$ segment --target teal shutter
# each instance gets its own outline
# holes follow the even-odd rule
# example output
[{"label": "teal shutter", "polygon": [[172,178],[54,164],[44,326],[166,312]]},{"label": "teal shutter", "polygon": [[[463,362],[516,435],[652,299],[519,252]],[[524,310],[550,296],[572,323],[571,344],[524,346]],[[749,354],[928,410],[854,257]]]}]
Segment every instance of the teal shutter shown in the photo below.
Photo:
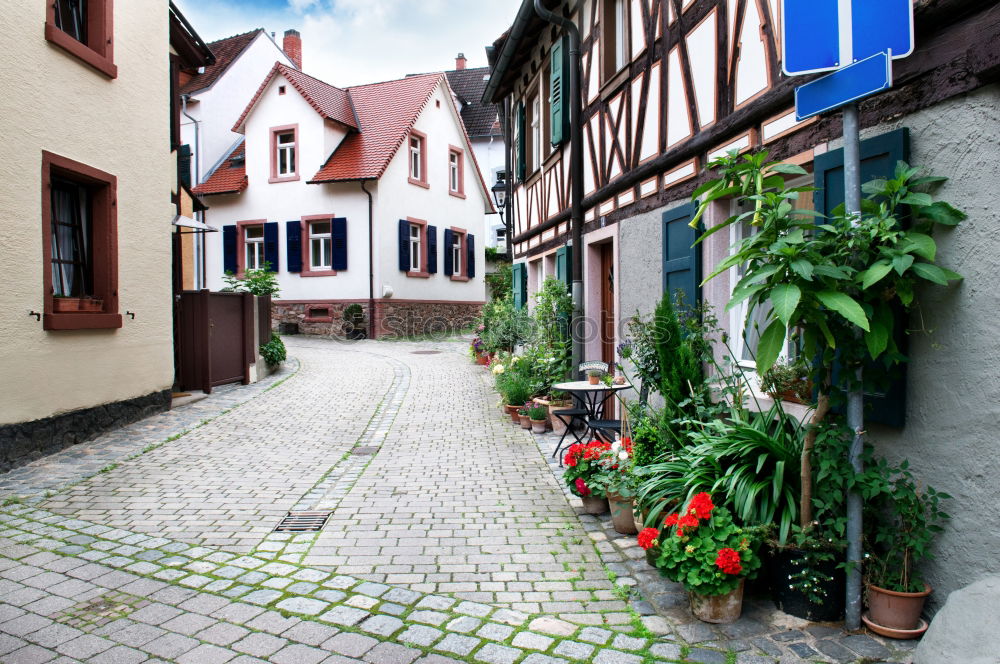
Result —
[{"label": "teal shutter", "polygon": [[695,211],[694,205],[689,203],[664,213],[662,217],[663,229],[663,246],[662,250],[663,268],[663,292],[676,299],[680,298],[686,308],[698,307],[701,300],[700,284],[702,275],[701,245],[695,245],[699,231],[689,225]]},{"label": "teal shutter", "polygon": [[568,79],[567,36],[553,43],[551,51],[550,68],[550,121],[551,143],[554,147],[562,144],[569,132],[569,122],[568,105],[565,98],[565,89]]},{"label": "teal shutter", "polygon": [[567,288],[571,290],[572,286],[572,246],[565,246],[558,249],[556,253],[556,278],[566,284]]},{"label": "teal shutter", "polygon": [[512,285],[514,306],[517,310],[525,307],[527,303],[527,276],[524,263],[515,263],[512,267]]},{"label": "teal shutter", "polygon": [[[906,363],[899,363],[887,369],[882,363],[867,362],[864,366],[864,375],[866,420],[899,428],[905,426],[906,404]],[[861,141],[861,183],[874,179],[894,177],[896,163],[901,160],[909,163],[909,140],[908,129],[903,128]],[[817,156],[814,161],[814,181],[817,188],[814,197],[816,211],[828,215],[845,200],[843,173],[843,150],[839,149]],[[899,310],[893,328],[894,339],[901,353],[907,354],[907,322],[903,312]],[[839,367],[834,367],[835,381],[839,378]]]},{"label": "teal shutter", "polygon": [[518,102],[516,110],[517,138],[516,147],[516,178],[520,181],[524,180],[526,172],[526,139],[525,135],[526,115],[526,110],[523,102]]}]

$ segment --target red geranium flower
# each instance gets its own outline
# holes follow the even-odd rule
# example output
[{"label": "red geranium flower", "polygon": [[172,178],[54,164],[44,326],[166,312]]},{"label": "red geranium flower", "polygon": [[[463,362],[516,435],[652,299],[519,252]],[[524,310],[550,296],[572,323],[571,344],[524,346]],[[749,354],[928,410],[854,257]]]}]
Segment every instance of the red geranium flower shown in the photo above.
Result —
[{"label": "red geranium flower", "polygon": [[584,446],[578,443],[576,443],[569,447],[564,458],[564,464],[570,467],[574,467],[578,464],[580,457],[584,450]]},{"label": "red geranium flower", "polygon": [[714,507],[709,493],[705,492],[701,492],[694,496],[691,500],[688,507],[688,513],[693,515],[699,519],[707,520],[711,517],[711,513]]},{"label": "red geranium flower", "polygon": [[671,514],[667,516],[664,522],[664,527],[669,527],[677,525],[679,519],[679,515],[675,513],[676,514]]},{"label": "red geranium flower", "polygon": [[656,544],[659,534],[658,530],[654,528],[644,528],[638,535],[638,544],[642,549],[647,550]]},{"label": "red geranium flower", "polygon": [[575,486],[579,494],[583,497],[589,496],[591,493],[590,489],[582,478],[577,478],[575,481]]},{"label": "red geranium flower", "polygon": [[734,575],[739,574],[742,570],[740,554],[732,548],[722,548],[718,554],[715,563],[725,574]]},{"label": "red geranium flower", "polygon": [[677,522],[677,537],[683,537],[685,529],[693,529],[698,527],[699,523],[698,518],[691,514],[685,514],[687,515],[680,516]]}]

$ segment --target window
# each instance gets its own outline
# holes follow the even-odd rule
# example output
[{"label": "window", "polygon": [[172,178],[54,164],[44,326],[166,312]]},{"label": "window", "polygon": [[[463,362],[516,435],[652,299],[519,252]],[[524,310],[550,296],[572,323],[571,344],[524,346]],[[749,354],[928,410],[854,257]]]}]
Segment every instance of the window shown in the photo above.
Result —
[{"label": "window", "polygon": [[451,248],[452,256],[452,267],[454,276],[459,276],[463,275],[463,267],[462,260],[464,244],[464,234],[455,232],[454,234]]},{"label": "window", "polygon": [[332,245],[331,224],[328,220],[321,222],[312,222],[308,224],[310,249],[310,270],[331,270],[332,266]]},{"label": "window", "polygon": [[408,140],[408,158],[409,182],[420,186],[427,187],[427,170],[426,135],[415,130],[411,130]]},{"label": "window", "polygon": [[528,150],[530,156],[531,172],[537,171],[541,165],[542,141],[541,110],[541,101],[539,95],[536,94],[531,100],[529,104],[529,114],[530,136]]},{"label": "window", "polygon": [[117,69],[113,62],[113,13],[112,0],[47,0],[45,31],[46,39],[110,78],[117,77]]},{"label": "window", "polygon": [[[244,246],[245,250],[244,259],[244,269],[249,270],[262,269],[265,261],[264,254],[264,229],[263,225],[253,225],[243,227],[244,233]],[[276,267],[272,265],[272,270]]]},{"label": "window", "polygon": [[603,0],[601,21],[602,25],[602,52],[604,81],[608,80],[614,76],[627,65],[629,60],[628,43],[628,26],[629,22],[628,7],[626,0]]},{"label": "window", "polygon": [[448,172],[449,188],[449,193],[454,196],[464,198],[464,151],[460,148],[450,145],[449,150]]},{"label": "window", "polygon": [[269,183],[277,183],[299,180],[298,170],[298,136],[297,125],[289,125],[291,126],[275,127],[271,129],[271,171]]},{"label": "window", "polygon": [[42,227],[44,270],[44,328],[48,330],[110,328],[121,328],[121,317],[118,313],[117,254],[116,177],[80,163],[48,152],[42,152]]},{"label": "window", "polygon": [[423,272],[423,264],[421,243],[422,237],[422,225],[418,224],[410,224],[410,241],[409,245],[410,253],[410,272]]},{"label": "window", "polygon": [[506,251],[506,235],[507,235],[505,227],[498,227],[495,232],[496,236],[496,241],[498,250],[502,251]]}]

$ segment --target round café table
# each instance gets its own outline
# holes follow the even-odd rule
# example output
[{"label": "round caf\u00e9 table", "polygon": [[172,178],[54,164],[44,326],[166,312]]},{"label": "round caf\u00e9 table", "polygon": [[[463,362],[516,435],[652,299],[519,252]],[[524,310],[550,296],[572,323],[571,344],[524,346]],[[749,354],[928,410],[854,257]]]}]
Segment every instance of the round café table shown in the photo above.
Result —
[{"label": "round caf\u00e9 table", "polygon": [[587,411],[586,419],[588,428],[594,434],[594,430],[590,426],[590,421],[602,420],[604,402],[609,396],[623,390],[631,389],[631,385],[627,384],[619,385],[615,384],[607,385],[602,382],[595,385],[587,381],[571,381],[555,384],[551,387],[555,390],[569,393],[582,409]]}]

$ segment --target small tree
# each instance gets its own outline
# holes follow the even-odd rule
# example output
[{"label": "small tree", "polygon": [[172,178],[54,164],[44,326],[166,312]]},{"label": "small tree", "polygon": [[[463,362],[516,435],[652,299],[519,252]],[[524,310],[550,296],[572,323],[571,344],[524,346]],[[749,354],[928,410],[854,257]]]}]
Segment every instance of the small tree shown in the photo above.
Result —
[{"label": "small tree", "polygon": [[270,262],[264,262],[262,268],[246,270],[244,277],[240,278],[232,272],[226,272],[224,279],[227,285],[226,290],[243,293],[244,292],[250,293],[256,296],[277,295],[281,292],[277,282],[277,274],[271,270]]}]

